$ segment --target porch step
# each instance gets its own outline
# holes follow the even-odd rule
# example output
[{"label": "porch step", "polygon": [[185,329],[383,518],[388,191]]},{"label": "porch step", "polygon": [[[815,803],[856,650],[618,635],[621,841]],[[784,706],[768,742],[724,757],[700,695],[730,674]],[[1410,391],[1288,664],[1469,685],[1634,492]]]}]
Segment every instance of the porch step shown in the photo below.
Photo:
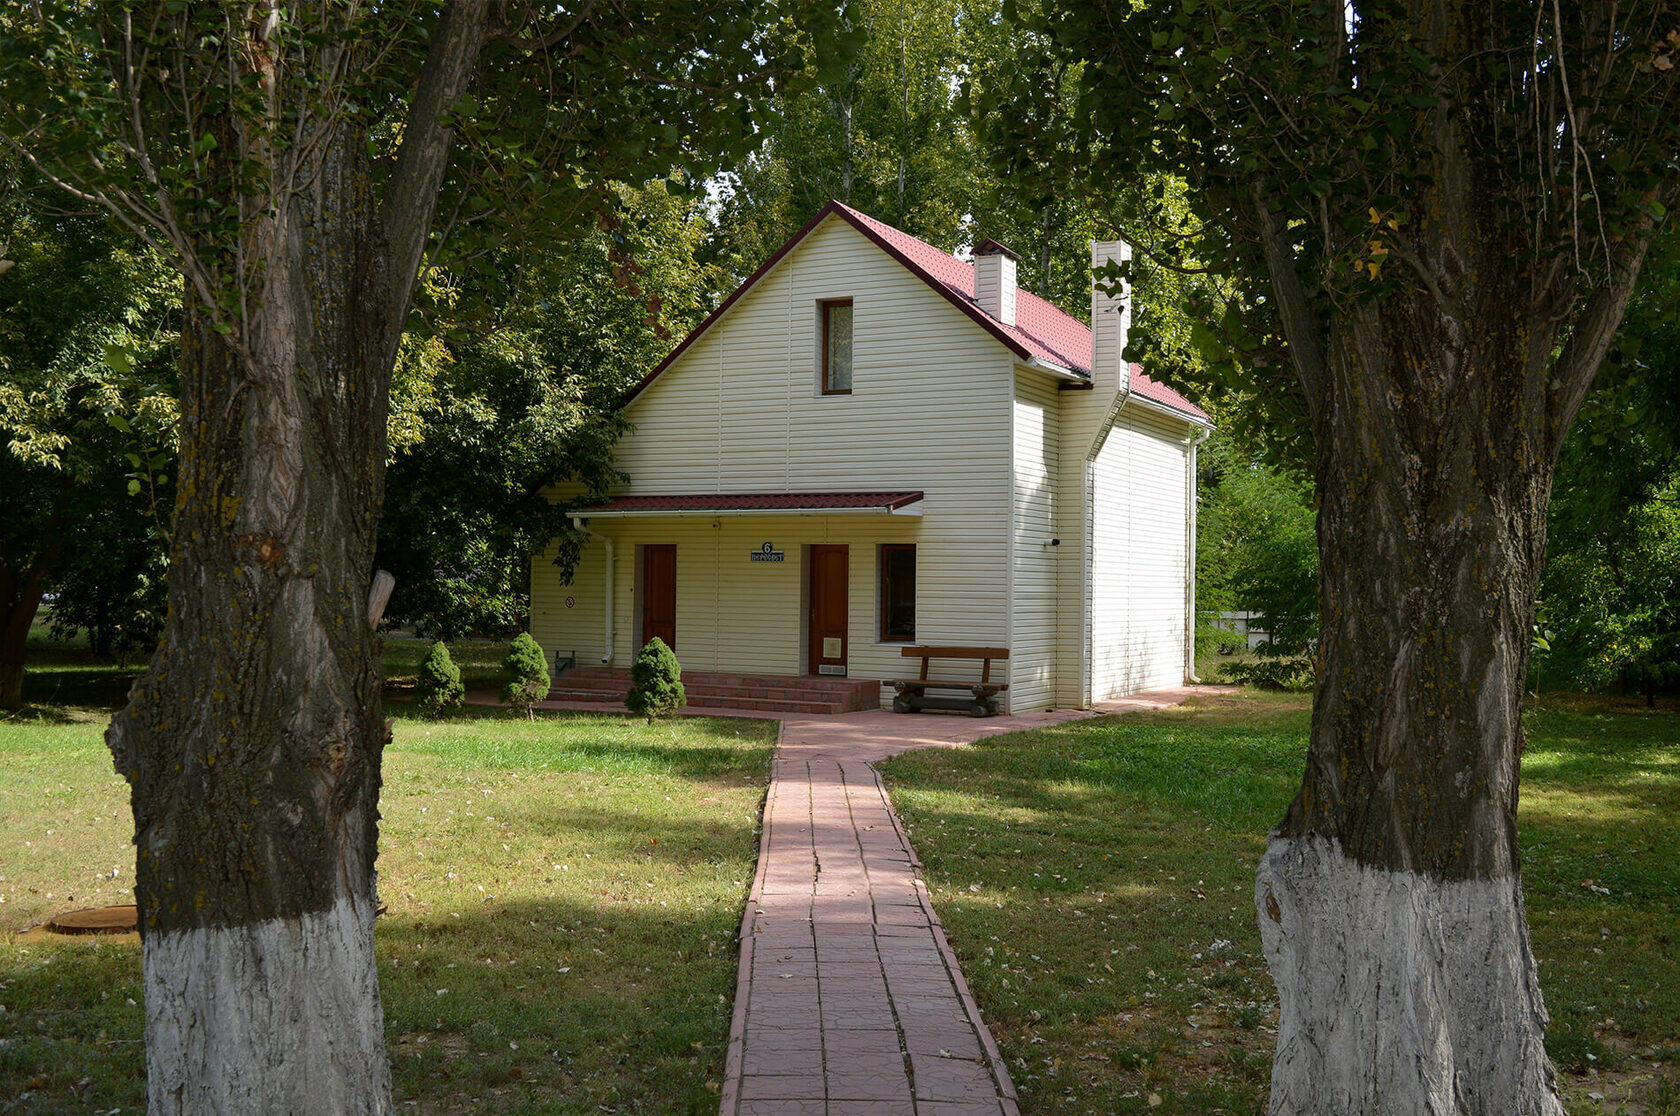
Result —
[{"label": "porch step", "polygon": [[[796,676],[756,675],[685,671],[683,682],[689,707],[735,708],[759,711],[830,714],[880,707],[880,684],[873,680]],[[569,671],[554,680],[548,699],[583,703],[610,704],[621,702],[630,684],[629,671],[602,667],[587,667]]]}]

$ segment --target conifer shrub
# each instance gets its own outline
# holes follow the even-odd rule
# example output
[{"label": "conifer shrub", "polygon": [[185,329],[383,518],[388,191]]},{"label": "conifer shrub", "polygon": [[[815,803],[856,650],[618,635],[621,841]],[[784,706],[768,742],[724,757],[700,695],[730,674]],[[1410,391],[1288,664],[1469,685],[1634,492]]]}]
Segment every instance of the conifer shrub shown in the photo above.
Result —
[{"label": "conifer shrub", "polygon": [[416,704],[425,716],[435,718],[440,717],[460,706],[464,698],[465,690],[459,670],[443,641],[435,641],[419,669],[415,690]]},{"label": "conifer shrub", "polygon": [[533,717],[532,706],[547,695],[550,688],[550,678],[543,650],[529,633],[522,632],[513,641],[502,665],[510,679],[501,694],[502,701],[517,711],[525,712],[528,718]]},{"label": "conifer shrub", "polygon": [[681,680],[681,667],[673,651],[656,635],[640,650],[631,668],[632,685],[626,696],[626,704],[631,712],[645,715],[651,721],[654,717],[668,715],[687,702]]}]

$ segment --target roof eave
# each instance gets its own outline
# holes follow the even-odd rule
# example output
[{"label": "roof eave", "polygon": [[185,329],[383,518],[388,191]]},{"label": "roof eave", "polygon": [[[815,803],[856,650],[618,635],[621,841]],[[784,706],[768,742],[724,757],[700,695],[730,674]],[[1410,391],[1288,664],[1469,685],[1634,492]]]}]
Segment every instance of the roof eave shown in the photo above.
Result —
[{"label": "roof eave", "polygon": [[1188,423],[1211,432],[1215,426],[1207,416],[1195,415],[1165,403],[1148,398],[1133,391],[1127,394],[1126,405],[1135,404]]},{"label": "roof eave", "polygon": [[1088,383],[1090,379],[1089,373],[1053,362],[1034,355],[1021,363],[1023,367],[1048,374],[1060,380],[1078,383]]}]

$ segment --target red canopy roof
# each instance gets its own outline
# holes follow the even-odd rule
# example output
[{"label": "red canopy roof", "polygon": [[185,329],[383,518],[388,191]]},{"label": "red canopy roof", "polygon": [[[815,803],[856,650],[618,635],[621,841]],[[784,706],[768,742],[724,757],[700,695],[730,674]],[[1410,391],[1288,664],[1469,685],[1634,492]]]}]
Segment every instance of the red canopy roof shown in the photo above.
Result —
[{"label": "red canopy roof", "polygon": [[809,512],[883,514],[897,513],[924,498],[921,491],[893,492],[759,493],[621,496],[595,506],[573,508],[572,513],[579,517],[672,514],[779,512]]}]

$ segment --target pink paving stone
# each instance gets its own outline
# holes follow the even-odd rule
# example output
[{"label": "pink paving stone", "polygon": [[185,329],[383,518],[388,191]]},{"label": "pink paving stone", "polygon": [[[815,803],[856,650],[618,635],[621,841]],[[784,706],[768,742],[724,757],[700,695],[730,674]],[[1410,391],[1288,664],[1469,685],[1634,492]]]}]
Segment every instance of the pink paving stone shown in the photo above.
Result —
[{"label": "pink paving stone", "polygon": [[[920,879],[919,865],[872,764],[906,749],[961,746],[981,737],[1093,715],[1076,711],[985,719],[898,715],[874,710],[826,717],[785,718],[766,800],[759,865],[742,923],[741,972],[720,1104],[720,1116],[1017,1116],[1018,1108],[1006,1068],[967,988]],[[1097,713],[1162,708],[1198,692],[1187,688],[1099,704]]]},{"label": "pink paving stone", "polygon": [[821,1099],[805,1100],[778,1100],[754,1100],[741,1102],[737,1110],[739,1116],[826,1116],[827,1110],[826,1101]]}]

